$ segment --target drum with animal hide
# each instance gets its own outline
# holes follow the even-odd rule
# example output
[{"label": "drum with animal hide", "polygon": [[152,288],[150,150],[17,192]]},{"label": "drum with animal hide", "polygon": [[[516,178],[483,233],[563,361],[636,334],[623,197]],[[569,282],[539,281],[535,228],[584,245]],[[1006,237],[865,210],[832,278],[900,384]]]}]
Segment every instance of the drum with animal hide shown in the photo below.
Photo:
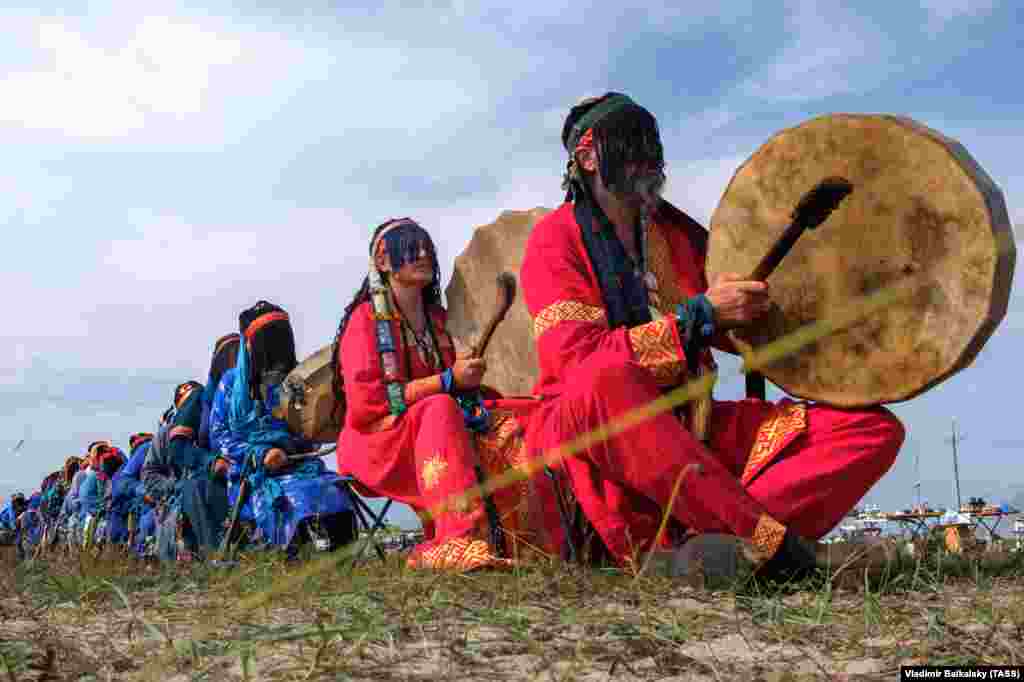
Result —
[{"label": "drum with animal hide", "polygon": [[[459,350],[477,342],[495,309],[496,277],[503,272],[511,273],[518,278],[528,237],[534,226],[550,210],[537,208],[529,211],[504,211],[494,223],[476,228],[471,241],[455,261],[452,278],[445,292],[448,311],[448,328]],[[532,321],[520,291],[515,299],[504,320],[497,326],[484,357],[489,361],[484,383],[507,396],[530,394],[539,371],[539,366],[532,334]]]},{"label": "drum with animal hide", "polygon": [[707,263],[709,279],[720,273],[749,274],[790,222],[790,215],[802,195],[825,177],[841,176],[853,183],[854,190],[820,228],[804,233],[768,280],[775,308],[756,324],[737,332],[742,340],[758,348],[811,322],[827,318],[854,300],[913,277],[911,295],[762,369],[764,375],[789,394],[841,406],[862,406],[899,401],[918,395],[971,363],[1006,314],[1015,260],[1012,232],[1002,192],[961,144],[911,119],[885,115],[834,114],[816,118],[773,136],[738,168],[712,216]]},{"label": "drum with animal hide", "polygon": [[338,408],[333,389],[331,361],[333,344],[328,344],[296,366],[282,382],[278,401],[273,410],[273,415],[286,421],[292,432],[318,443],[335,442],[341,430],[341,412]]}]

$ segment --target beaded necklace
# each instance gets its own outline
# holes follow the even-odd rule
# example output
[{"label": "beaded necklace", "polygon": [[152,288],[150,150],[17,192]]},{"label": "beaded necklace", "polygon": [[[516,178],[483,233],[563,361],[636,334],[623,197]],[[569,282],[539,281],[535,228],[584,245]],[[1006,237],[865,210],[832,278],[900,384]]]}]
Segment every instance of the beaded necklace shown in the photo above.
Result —
[{"label": "beaded necklace", "polygon": [[[385,382],[390,411],[395,416],[403,414],[407,409],[404,394],[404,383],[398,356],[398,348],[395,342],[391,324],[393,320],[399,320],[402,332],[406,366],[411,368],[410,345],[405,336],[405,328],[408,327],[426,364],[435,368],[441,367],[444,363],[433,328],[433,321],[427,312],[426,336],[430,337],[428,342],[418,336],[400,312],[393,310],[391,303],[391,293],[371,256],[369,271],[370,300],[375,322],[376,345]],[[371,252],[375,253],[376,247],[388,230],[384,230],[378,237]]]}]

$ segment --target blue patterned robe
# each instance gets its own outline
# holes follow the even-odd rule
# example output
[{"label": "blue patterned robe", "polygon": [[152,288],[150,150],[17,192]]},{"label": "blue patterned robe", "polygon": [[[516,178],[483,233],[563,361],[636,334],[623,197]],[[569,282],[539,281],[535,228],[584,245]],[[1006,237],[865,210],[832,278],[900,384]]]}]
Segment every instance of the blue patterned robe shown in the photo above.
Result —
[{"label": "blue patterned robe", "polygon": [[[257,541],[283,547],[289,546],[301,521],[352,510],[351,501],[335,484],[340,478],[336,473],[328,471],[321,459],[311,459],[301,466],[276,475],[270,475],[262,469],[263,454],[273,446],[280,447],[290,454],[312,451],[315,445],[298,437],[287,434],[287,424],[268,416],[262,418],[267,431],[277,434],[272,445],[257,435],[241,433],[231,428],[230,409],[236,384],[237,368],[224,372],[214,398],[210,418],[210,437],[212,448],[230,460],[228,497],[233,505],[237,497],[245,459],[253,456],[257,469],[250,474],[252,492],[240,515],[241,519],[255,521],[258,531]],[[256,411],[269,415],[270,407],[261,401],[255,407]]]},{"label": "blue patterned robe", "polygon": [[113,543],[122,543],[128,540],[128,515],[135,511],[137,523],[145,511],[144,495],[145,489],[141,479],[141,470],[153,441],[146,441],[135,448],[125,464],[114,475],[106,500],[108,540]]}]

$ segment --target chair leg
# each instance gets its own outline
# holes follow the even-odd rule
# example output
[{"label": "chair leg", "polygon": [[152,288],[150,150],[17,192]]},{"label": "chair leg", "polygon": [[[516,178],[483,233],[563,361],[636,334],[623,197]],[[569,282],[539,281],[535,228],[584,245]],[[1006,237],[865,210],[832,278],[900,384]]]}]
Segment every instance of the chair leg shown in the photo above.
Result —
[{"label": "chair leg", "polygon": [[383,527],[385,517],[393,502],[390,497],[379,514],[374,514],[371,507],[362,500],[360,500],[360,504],[364,506],[366,511],[373,520],[373,525],[367,529],[367,541],[372,544],[382,562],[386,562],[386,555],[379,543],[374,542],[374,537],[376,532]]},{"label": "chair leg", "polygon": [[558,477],[550,467],[545,466],[545,473],[553,484],[561,524],[564,536],[564,545],[563,550],[564,558],[571,562],[577,562],[576,544],[575,540],[574,525],[571,520],[569,514],[562,492],[560,481]]},{"label": "chair leg", "polygon": [[[368,545],[373,544],[377,554],[382,562],[386,562],[386,556],[379,544],[374,541],[375,532],[383,526],[385,517],[393,502],[390,497],[379,514],[375,514],[371,507],[359,496],[355,492],[348,481],[341,482],[353,505],[353,511],[357,520],[357,524],[366,534],[366,540],[353,559],[353,564],[361,558]],[[372,519],[372,525],[367,518]]]}]

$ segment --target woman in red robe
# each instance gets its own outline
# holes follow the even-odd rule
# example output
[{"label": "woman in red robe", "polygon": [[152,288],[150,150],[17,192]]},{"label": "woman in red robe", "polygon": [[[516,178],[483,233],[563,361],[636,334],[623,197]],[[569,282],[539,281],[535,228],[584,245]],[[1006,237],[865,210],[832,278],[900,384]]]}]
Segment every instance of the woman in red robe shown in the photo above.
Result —
[{"label": "woman in red robe", "polygon": [[[453,341],[445,329],[446,315],[440,304],[439,272],[432,240],[422,227],[406,217],[379,225],[372,238],[370,273],[342,318],[335,343],[336,393],[345,400],[345,419],[337,450],[338,472],[354,476],[365,494],[388,497],[411,506],[422,518],[426,542],[415,548],[409,559],[409,566],[459,570],[508,565],[519,544],[529,543],[522,530],[526,527],[525,483],[503,488],[487,497],[494,505],[489,514],[480,496],[478,467],[485,476],[494,476],[522,463],[521,434],[513,414],[500,408],[466,413],[466,398],[478,392],[486,366],[485,360],[456,357]],[[496,525],[505,551],[496,546]]]},{"label": "woman in red robe", "polygon": [[[527,442],[531,453],[547,452],[658,398],[661,393],[714,368],[709,346],[722,343],[722,330],[752,322],[771,304],[767,284],[729,277],[709,287],[704,270],[706,231],[693,220],[660,198],[665,162],[655,117],[623,95],[612,93],[574,107],[566,122],[562,137],[570,156],[566,203],[537,223],[529,238],[521,272],[522,289],[533,321],[541,373],[534,392],[544,400],[528,419]],[[905,434],[898,420],[884,408],[845,410],[784,400],[777,404],[763,401],[715,402],[706,399],[677,414],[661,414],[566,459],[556,468],[613,556],[625,564],[652,545],[663,509],[692,534],[725,534],[738,538],[755,564],[810,568],[822,548],[812,543],[828,532],[892,465]],[[675,481],[688,469],[676,499],[669,505]]]}]

